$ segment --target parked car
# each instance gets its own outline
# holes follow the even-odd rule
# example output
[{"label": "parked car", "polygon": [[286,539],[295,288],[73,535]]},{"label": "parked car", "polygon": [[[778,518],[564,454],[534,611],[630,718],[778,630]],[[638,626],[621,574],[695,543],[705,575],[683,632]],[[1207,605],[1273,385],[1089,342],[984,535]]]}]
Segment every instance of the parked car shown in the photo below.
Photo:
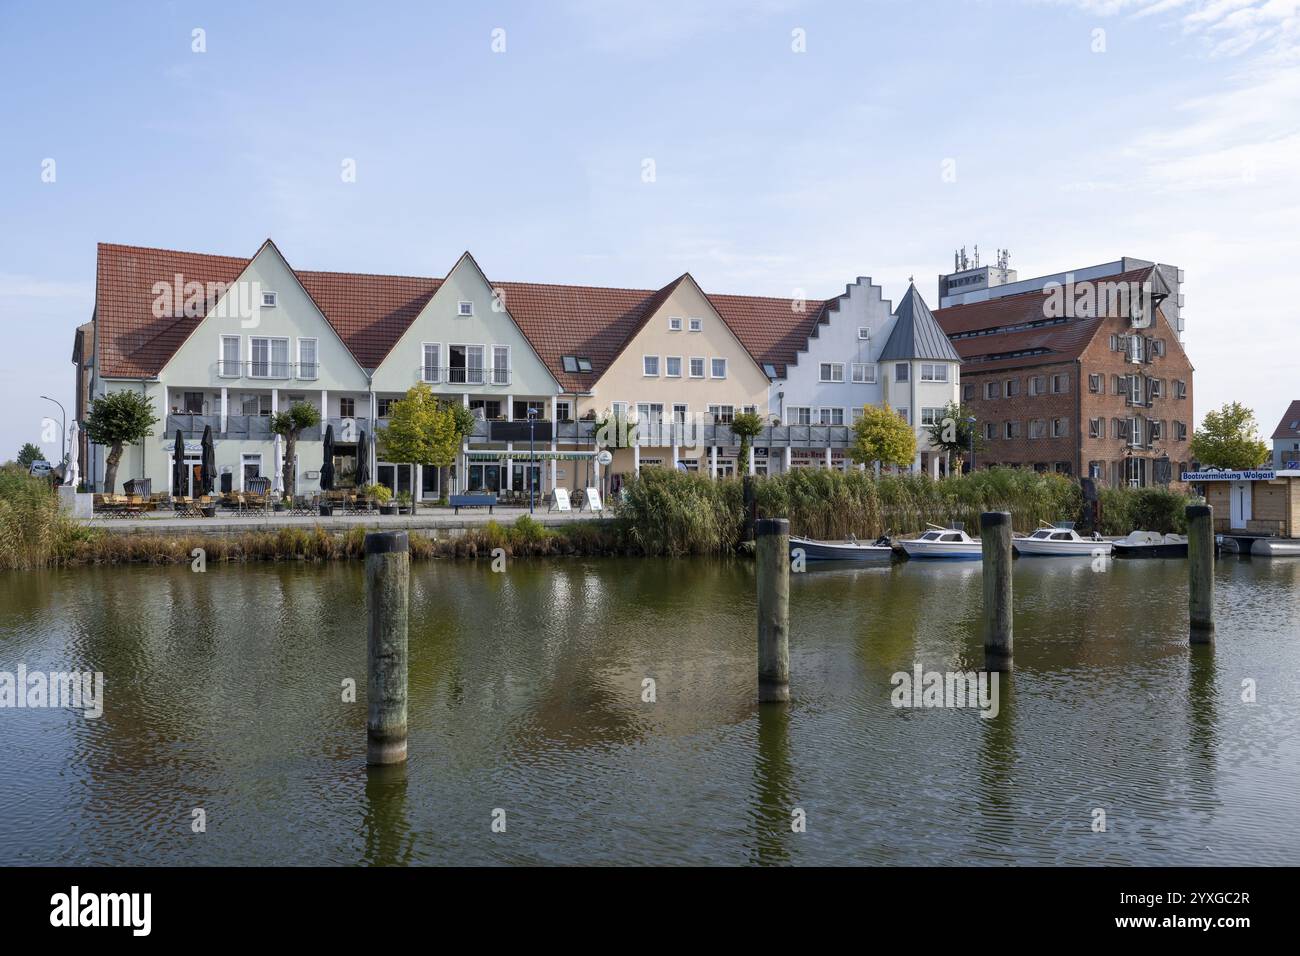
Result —
[{"label": "parked car", "polygon": [[45,460],[36,460],[31,463],[29,473],[32,477],[47,478],[52,474],[53,467],[49,461]]}]

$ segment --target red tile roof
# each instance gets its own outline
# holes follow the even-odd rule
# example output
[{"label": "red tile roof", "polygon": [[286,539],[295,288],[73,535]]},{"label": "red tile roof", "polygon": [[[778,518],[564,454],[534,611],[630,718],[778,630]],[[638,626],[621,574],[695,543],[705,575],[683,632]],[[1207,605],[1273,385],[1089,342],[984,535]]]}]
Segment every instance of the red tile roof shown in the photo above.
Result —
[{"label": "red tile roof", "polygon": [[[160,320],[152,317],[153,283],[182,275],[182,282],[233,282],[251,259],[108,244],[99,244],[96,303],[101,359],[100,373],[107,377],[155,377],[201,320],[201,316]],[[494,281],[508,311],[558,382],[568,391],[587,391],[685,276],[657,290],[611,288]],[[377,367],[444,280],[431,278],[294,270],[299,280],[363,368]],[[783,367],[794,362],[812,330],[835,301],[808,300],[802,312],[793,311],[791,299],[705,294],[757,363]],[[567,355],[590,358],[591,373],[565,372],[562,357]]]},{"label": "red tile roof", "polygon": [[[1105,317],[1073,318],[1061,323],[1004,331],[1006,327],[1024,325],[1049,319],[1046,290],[1028,292],[934,310],[934,316],[971,372],[1056,363],[1076,359],[1090,343]],[[1152,266],[1101,278],[1096,282],[1141,283],[1151,274]],[[987,334],[961,338],[952,336],[993,329]],[[1041,354],[1011,355],[1015,353],[1035,351]]]},{"label": "red tile roof", "polygon": [[1291,403],[1271,437],[1275,439],[1300,438],[1300,399]]}]

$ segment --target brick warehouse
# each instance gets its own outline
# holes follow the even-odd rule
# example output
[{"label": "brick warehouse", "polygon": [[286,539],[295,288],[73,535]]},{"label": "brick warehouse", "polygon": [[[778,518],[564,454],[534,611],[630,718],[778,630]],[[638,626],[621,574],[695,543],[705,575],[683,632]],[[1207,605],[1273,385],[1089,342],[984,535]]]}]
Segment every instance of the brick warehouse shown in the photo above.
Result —
[{"label": "brick warehouse", "polygon": [[[1187,467],[1192,423],[1192,367],[1181,345],[1177,330],[1161,307],[1172,291],[1157,266],[1148,266],[1062,288],[1049,284],[1029,291],[935,310],[935,316],[962,358],[962,400],[977,420],[984,443],[978,466],[1008,465],[1094,477],[1106,484],[1144,486],[1168,483]],[[1141,296],[1115,295],[1119,289],[1142,289]]]}]

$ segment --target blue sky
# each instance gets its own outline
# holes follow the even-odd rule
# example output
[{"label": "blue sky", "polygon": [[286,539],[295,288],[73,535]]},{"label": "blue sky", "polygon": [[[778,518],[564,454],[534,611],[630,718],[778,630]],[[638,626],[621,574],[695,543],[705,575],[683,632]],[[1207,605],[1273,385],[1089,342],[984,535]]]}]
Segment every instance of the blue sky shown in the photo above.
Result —
[{"label": "blue sky", "polygon": [[[468,248],[492,279],[656,287],[689,270],[708,291],[827,297],[858,275],[872,276],[896,302],[912,274],[929,303],[956,246],[1007,247],[1022,278],[1132,255],[1177,264],[1186,270],[1186,346],[1196,367],[1196,415],[1233,398],[1252,404],[1267,435],[1292,397],[1298,397],[1295,276],[1300,266],[1300,59],[1296,0],[1015,0],[841,3],[597,0],[520,3],[53,3],[7,0],[0,9],[0,322],[8,346],[0,352],[0,459],[40,436],[46,393],[72,404],[72,331],[92,313],[96,242],[107,241],[248,256],[270,235],[296,267],[442,276]],[[193,52],[193,30],[205,30],[206,52]],[[355,160],[356,182],[343,182],[343,161]],[[55,182],[42,182],[44,160],[54,159]],[[495,29],[504,30],[505,52],[492,51]]]}]

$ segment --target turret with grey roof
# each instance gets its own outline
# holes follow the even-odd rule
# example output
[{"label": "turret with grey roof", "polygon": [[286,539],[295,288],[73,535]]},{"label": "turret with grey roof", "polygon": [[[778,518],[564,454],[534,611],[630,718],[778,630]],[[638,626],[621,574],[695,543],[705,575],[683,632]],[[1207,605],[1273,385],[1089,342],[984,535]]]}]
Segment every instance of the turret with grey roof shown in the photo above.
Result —
[{"label": "turret with grey roof", "polygon": [[896,321],[889,337],[879,357],[879,361],[918,359],[940,361],[960,362],[960,358],[915,286],[912,283],[895,311]]}]

